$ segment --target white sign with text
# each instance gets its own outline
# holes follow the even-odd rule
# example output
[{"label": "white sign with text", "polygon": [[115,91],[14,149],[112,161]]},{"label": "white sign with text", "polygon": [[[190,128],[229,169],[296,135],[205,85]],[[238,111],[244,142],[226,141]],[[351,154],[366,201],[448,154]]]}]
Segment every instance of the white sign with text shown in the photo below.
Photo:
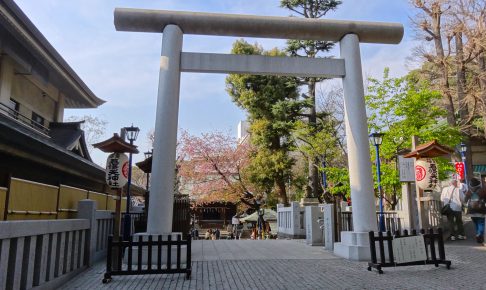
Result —
[{"label": "white sign with text", "polygon": [[414,182],[415,180],[414,158],[404,158],[403,156],[399,156],[398,158],[399,166],[399,171],[400,181],[403,182]]},{"label": "white sign with text", "polygon": [[425,250],[425,244],[423,236],[411,236],[409,237],[402,237],[393,239],[392,244],[395,264],[396,262],[398,264],[403,263],[420,261],[424,261],[428,258]]}]

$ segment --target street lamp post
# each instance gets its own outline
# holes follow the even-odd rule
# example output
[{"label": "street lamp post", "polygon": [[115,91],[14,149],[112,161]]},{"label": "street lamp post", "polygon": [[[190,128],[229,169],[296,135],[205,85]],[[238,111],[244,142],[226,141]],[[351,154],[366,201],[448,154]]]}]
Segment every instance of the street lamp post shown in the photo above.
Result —
[{"label": "street lamp post", "polygon": [[462,161],[464,165],[464,175],[465,183],[468,184],[468,175],[467,171],[466,156],[465,156],[467,149],[467,147],[465,143],[461,142],[460,146],[460,150]]},{"label": "street lamp post", "polygon": [[[128,172],[127,193],[126,212],[124,218],[124,226],[123,239],[128,241],[131,233],[131,218],[130,213],[131,199],[130,192],[132,172],[132,153],[129,153],[129,165]],[[129,141],[131,146],[137,140],[138,134],[140,130],[138,127],[134,127],[133,124],[129,127],[123,128],[126,137]]]},{"label": "street lamp post", "polygon": [[[150,173],[151,172],[147,171],[146,175],[146,188],[145,205],[145,216],[147,217],[149,201],[149,183]],[[153,148],[152,150],[145,152],[144,153],[145,158],[146,160],[153,156]]]},{"label": "street lamp post", "polygon": [[371,133],[369,136],[371,143],[375,146],[376,152],[376,163],[377,179],[379,195],[379,201],[380,201],[379,205],[380,209],[379,224],[379,228],[381,232],[384,232],[385,230],[384,218],[383,213],[383,194],[381,184],[381,175],[380,162],[379,147],[382,143],[383,133]]},{"label": "street lamp post", "polygon": [[[153,148],[152,150],[145,152],[144,153],[145,159],[147,159],[151,157],[152,157],[153,152]],[[149,189],[149,172],[147,172],[146,181],[146,190],[148,193]]]}]

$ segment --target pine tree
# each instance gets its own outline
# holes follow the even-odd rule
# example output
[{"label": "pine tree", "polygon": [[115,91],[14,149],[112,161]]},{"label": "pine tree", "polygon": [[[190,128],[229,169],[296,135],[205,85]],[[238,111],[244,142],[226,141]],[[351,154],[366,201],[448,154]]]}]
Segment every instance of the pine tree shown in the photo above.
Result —
[{"label": "pine tree", "polygon": [[[288,9],[302,17],[315,19],[324,17],[328,12],[336,9],[342,2],[338,0],[281,0],[281,7]],[[287,40],[287,51],[293,56],[299,56],[312,58],[319,57],[320,53],[329,51],[334,45],[334,43],[326,41],[302,40]],[[314,135],[319,131],[317,119],[318,119],[318,113],[316,107],[316,84],[324,79],[320,78],[312,78],[299,78],[299,84],[307,86],[307,93],[302,96],[311,104],[309,110],[305,115],[309,129],[310,134]],[[310,157],[308,160],[308,183],[306,189],[306,197],[310,198],[320,196],[322,192],[322,188],[320,184],[319,173],[318,169],[319,163],[317,157]]]},{"label": "pine tree", "polygon": [[[298,100],[298,88],[295,77],[276,76],[244,75],[231,74],[226,78],[228,92],[236,104],[247,111],[250,124],[250,139],[256,150],[252,156],[249,167],[250,180],[259,185],[260,189],[268,194],[272,191],[277,193],[278,201],[284,204],[288,203],[285,184],[292,175],[293,158],[288,155],[293,145],[290,136],[292,131],[305,103]],[[232,54],[246,54],[276,56],[285,56],[285,53],[276,49],[265,51],[258,45],[251,45],[243,40],[239,40],[234,43]]]}]

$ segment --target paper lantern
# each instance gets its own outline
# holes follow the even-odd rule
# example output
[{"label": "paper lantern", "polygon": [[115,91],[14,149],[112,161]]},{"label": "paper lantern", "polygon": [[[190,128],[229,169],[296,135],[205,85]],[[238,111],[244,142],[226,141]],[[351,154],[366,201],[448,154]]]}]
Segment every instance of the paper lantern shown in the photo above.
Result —
[{"label": "paper lantern", "polygon": [[415,176],[416,182],[419,187],[424,190],[433,190],[437,186],[438,180],[438,170],[437,165],[430,157],[425,159],[420,159],[416,161],[415,168]]},{"label": "paper lantern", "polygon": [[128,171],[129,167],[127,154],[119,153],[113,153],[108,156],[106,166],[106,181],[108,185],[112,188],[121,188],[127,183],[128,179]]}]

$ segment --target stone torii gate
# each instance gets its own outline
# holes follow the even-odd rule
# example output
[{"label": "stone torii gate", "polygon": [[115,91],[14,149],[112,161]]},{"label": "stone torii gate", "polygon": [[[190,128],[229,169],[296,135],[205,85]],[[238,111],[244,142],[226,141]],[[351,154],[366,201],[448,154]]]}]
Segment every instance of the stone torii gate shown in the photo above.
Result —
[{"label": "stone torii gate", "polygon": [[[368,230],[377,231],[371,161],[370,157],[359,42],[374,43],[396,44],[400,42],[403,36],[403,25],[395,23],[305,19],[300,18],[223,14],[118,8],[115,11],[115,26],[118,31],[149,32],[163,33],[156,115],[155,136],[151,185],[151,199],[149,205],[147,230],[148,234],[171,233],[173,208],[173,188],[178,120],[180,81],[181,72],[227,73],[279,75],[336,78],[342,78],[344,93],[346,135],[351,193],[353,204],[353,222],[354,232],[342,232],[342,243],[335,244],[335,253],[346,258],[358,260],[366,259],[369,255]],[[340,59],[315,59],[299,57],[280,57],[182,52],[183,34],[315,40],[335,41],[340,43]]]}]

